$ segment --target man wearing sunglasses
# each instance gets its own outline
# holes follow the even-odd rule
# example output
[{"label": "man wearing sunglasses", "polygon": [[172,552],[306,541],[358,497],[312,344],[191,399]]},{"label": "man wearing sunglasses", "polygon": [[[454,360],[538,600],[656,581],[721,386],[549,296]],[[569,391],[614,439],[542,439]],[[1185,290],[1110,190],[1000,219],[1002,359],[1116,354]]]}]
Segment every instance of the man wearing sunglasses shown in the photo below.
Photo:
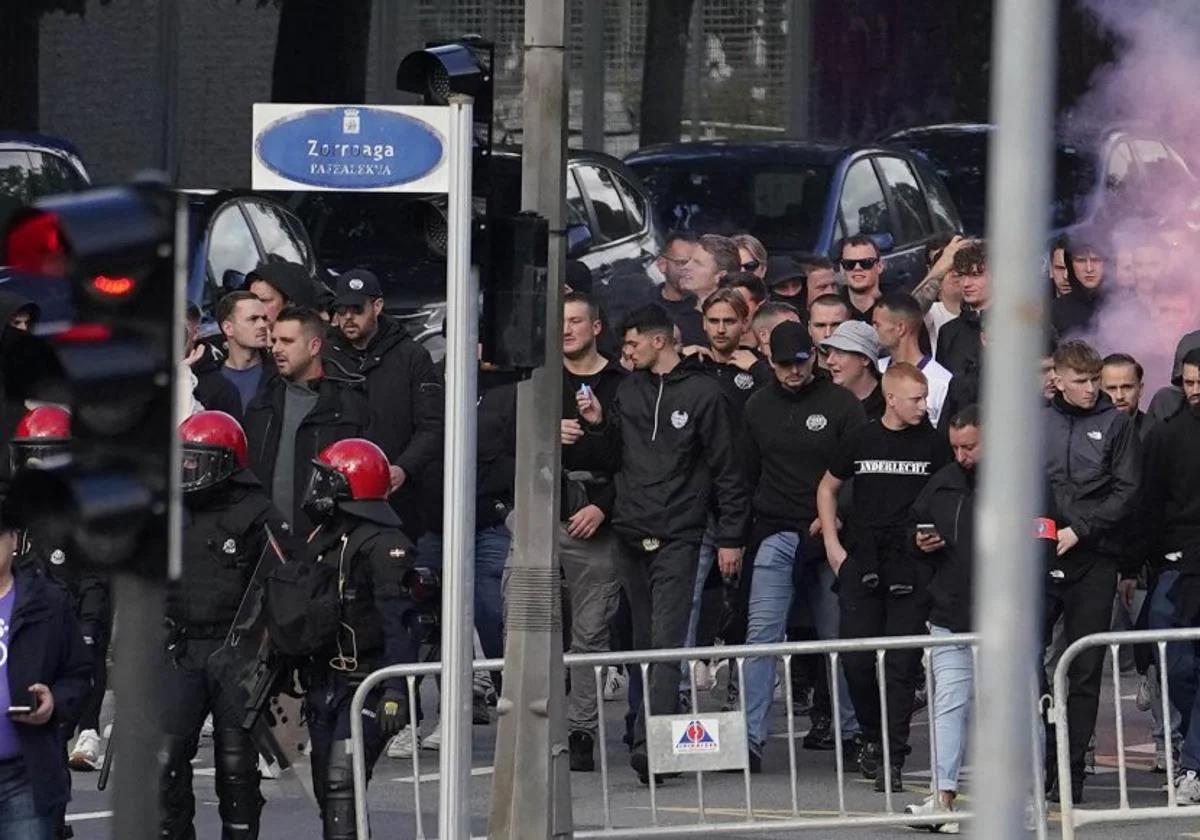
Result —
[{"label": "man wearing sunglasses", "polygon": [[672,321],[680,330],[683,346],[697,345],[704,346],[708,343],[703,328],[703,320],[699,309],[697,296],[689,291],[691,276],[692,256],[697,247],[698,237],[690,231],[677,231],[670,234],[655,264],[664,281],[652,295],[652,302],[659,304],[668,314]]},{"label": "man wearing sunglasses", "polygon": [[850,306],[852,319],[872,324],[875,304],[882,295],[880,281],[883,270],[883,263],[875,243],[866,235],[855,235],[843,240],[839,265],[846,282],[845,295]]}]

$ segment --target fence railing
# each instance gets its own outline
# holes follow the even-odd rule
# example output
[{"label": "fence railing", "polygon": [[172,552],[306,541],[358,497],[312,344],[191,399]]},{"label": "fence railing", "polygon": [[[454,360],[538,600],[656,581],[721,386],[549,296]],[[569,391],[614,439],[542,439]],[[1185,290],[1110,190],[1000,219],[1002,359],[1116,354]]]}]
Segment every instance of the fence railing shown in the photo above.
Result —
[{"label": "fence railing", "polygon": [[[1137,820],[1200,819],[1200,808],[1178,804],[1175,786],[1176,770],[1171,727],[1172,718],[1168,688],[1167,647],[1170,643],[1194,643],[1200,640],[1200,627],[1155,630],[1112,632],[1089,635],[1074,642],[1064,651],[1054,672],[1051,716],[1055,723],[1055,731],[1063,840],[1074,840],[1078,828],[1089,825]],[[1119,803],[1117,808],[1079,810],[1072,802],[1067,700],[1069,667],[1086,650],[1105,646],[1109,648],[1115,722]],[[1166,805],[1134,808],[1130,806],[1125,749],[1124,717],[1121,705],[1121,670],[1119,662],[1119,646],[1129,644],[1153,644],[1155,648],[1164,727],[1166,771]]]},{"label": "fence railing", "polygon": [[[575,829],[575,838],[687,837],[711,833],[715,828],[729,835],[751,835],[792,830],[935,825],[949,822],[966,823],[973,819],[969,810],[917,815],[895,811],[892,790],[892,749],[887,717],[886,657],[890,651],[923,649],[929,735],[930,793],[938,802],[936,685],[930,651],[937,648],[969,645],[976,674],[978,636],[968,634],[794,642],[772,644],[564,655],[564,664],[572,669],[592,667],[597,689],[599,766],[602,795],[602,816],[599,826]],[[684,824],[661,824],[653,749],[649,778],[650,825],[616,826],[613,822],[602,680],[607,666],[636,665],[640,670],[644,687],[649,685],[649,667],[657,663],[687,663],[690,674],[690,714],[703,716],[698,701],[696,663],[723,660],[734,662],[741,687],[739,709],[745,718],[745,660],[771,656],[782,662],[788,750],[790,815],[761,818],[755,815],[750,766],[743,764],[744,810],[739,818],[714,820],[706,811],[704,772],[695,772],[697,822]],[[834,729],[837,797],[836,814],[812,817],[801,816],[791,675],[793,657],[816,654],[827,658]],[[837,672],[844,654],[873,653],[879,690],[883,760],[878,771],[883,775],[884,810],[878,813],[851,812],[846,805],[846,762],[843,752]],[[384,680],[402,678],[406,681],[411,729],[416,734],[418,723],[416,718],[418,678],[440,673],[440,662],[385,667],[369,675],[355,692],[350,715],[357,828],[359,840],[368,838],[367,777],[361,713],[369,693]],[[1031,793],[1033,813],[1039,838],[1046,837],[1041,758],[1035,755]],[[412,783],[417,839],[426,837],[421,810],[421,765],[418,748],[412,754]],[[501,671],[503,660],[476,660],[475,671]],[[642,702],[648,730],[650,720],[649,691],[645,689]],[[1031,724],[1035,733],[1041,732],[1036,718]]]}]

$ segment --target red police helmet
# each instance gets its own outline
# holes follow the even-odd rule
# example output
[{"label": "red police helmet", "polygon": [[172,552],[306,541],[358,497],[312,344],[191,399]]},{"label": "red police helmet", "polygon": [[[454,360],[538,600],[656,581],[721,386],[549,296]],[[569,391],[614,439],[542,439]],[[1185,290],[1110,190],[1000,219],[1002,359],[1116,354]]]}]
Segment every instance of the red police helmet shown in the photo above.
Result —
[{"label": "red police helmet", "polygon": [[317,457],[316,463],[340,473],[345,480],[346,486],[342,496],[354,501],[387,499],[390,481],[389,463],[381,448],[370,441],[360,438],[351,438],[339,441],[324,449]]},{"label": "red police helmet", "polygon": [[68,454],[70,439],[70,414],[66,409],[52,405],[46,405],[28,411],[18,424],[10,441],[10,465],[14,473],[24,467],[38,467],[51,457]]},{"label": "red police helmet", "polygon": [[180,424],[180,434],[182,441],[182,488],[184,492],[193,492],[213,486],[227,479],[247,464],[247,438],[239,422],[228,414],[220,411],[203,411],[193,415]]}]

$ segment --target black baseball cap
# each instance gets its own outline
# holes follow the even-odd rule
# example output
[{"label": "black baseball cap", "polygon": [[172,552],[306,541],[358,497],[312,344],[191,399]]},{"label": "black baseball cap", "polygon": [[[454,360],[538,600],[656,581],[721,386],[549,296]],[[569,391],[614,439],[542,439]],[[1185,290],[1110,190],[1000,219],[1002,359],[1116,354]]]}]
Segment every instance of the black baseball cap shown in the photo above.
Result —
[{"label": "black baseball cap", "polygon": [[813,351],[813,343],[806,327],[799,322],[787,320],[780,323],[772,330],[769,340],[772,360],[777,361],[790,361],[803,362],[811,358]]},{"label": "black baseball cap", "polygon": [[766,277],[765,281],[770,288],[791,280],[806,281],[807,275],[802,265],[791,256],[777,256],[768,258]]},{"label": "black baseball cap", "polygon": [[337,279],[334,296],[333,307],[350,306],[361,306],[376,298],[382,297],[382,291],[377,277],[370,270],[356,268],[341,274]]}]

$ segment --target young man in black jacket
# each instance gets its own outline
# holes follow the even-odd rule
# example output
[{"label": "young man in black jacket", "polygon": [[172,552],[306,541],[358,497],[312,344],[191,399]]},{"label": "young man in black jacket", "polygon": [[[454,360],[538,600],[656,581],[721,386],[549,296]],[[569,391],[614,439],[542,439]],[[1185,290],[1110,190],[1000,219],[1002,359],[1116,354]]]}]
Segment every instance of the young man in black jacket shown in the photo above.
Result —
[{"label": "young man in black jacket", "polygon": [[[562,522],[558,541],[560,559],[570,600],[570,651],[578,654],[610,650],[609,624],[618,607],[620,587],[615,560],[618,549],[610,521],[614,496],[612,473],[616,458],[612,441],[580,421],[580,403],[595,398],[603,408],[614,405],[618,388],[626,375],[624,368],[599,354],[595,343],[602,330],[599,308],[588,296],[574,291],[564,298],[562,452]],[[573,669],[568,709],[571,770],[588,771],[595,769],[593,751],[598,725],[595,681],[591,668]]]},{"label": "young man in black jacket", "polygon": [[[747,403],[742,434],[752,494],[753,522],[749,543],[754,561],[749,597],[746,644],[776,643],[784,640],[794,588],[807,600],[820,639],[836,639],[838,628],[838,603],[832,588],[835,577],[821,555],[808,552],[805,539],[817,531],[816,490],[836,451],[849,433],[866,422],[865,412],[854,394],[825,378],[814,378],[816,351],[804,325],[790,321],[779,324],[770,335],[772,365],[776,383],[756,393]],[[775,671],[773,658],[751,659],[745,666],[745,703],[751,768],[759,767],[768,735],[767,724],[773,695]]]},{"label": "young man in black jacket", "polygon": [[[1045,624],[1048,643],[1055,622],[1062,616],[1066,645],[1089,633],[1108,630],[1119,570],[1123,577],[1136,577],[1137,567],[1127,562],[1125,521],[1136,510],[1141,478],[1140,445],[1131,417],[1118,410],[1098,385],[1103,362],[1097,352],[1085,342],[1074,340],[1061,343],[1054,354],[1055,373],[1059,394],[1044,410],[1046,426],[1046,470],[1059,520],[1057,559],[1048,571]],[[1079,656],[1070,672],[1068,707],[1073,797],[1077,803],[1082,795],[1086,749],[1096,723],[1104,649],[1096,648]]]},{"label": "young man in black jacket", "polygon": [[983,335],[983,321],[991,299],[990,275],[988,271],[986,246],[983,241],[974,241],[957,249],[954,256],[952,270],[963,283],[963,304],[959,316],[943,325],[938,334],[935,359],[956,378],[976,376],[982,360]]},{"label": "young man in black jacket", "polygon": [[[616,496],[612,526],[624,544],[619,563],[633,613],[634,643],[638,649],[679,647],[684,644],[701,542],[711,507],[715,507],[717,560],[722,576],[735,576],[740,568],[749,508],[743,470],[737,460],[729,406],[717,383],[707,376],[695,359],[681,359],[675,344],[673,325],[663,308],[653,303],[632,312],[623,326],[624,353],[631,358],[636,370],[619,385],[615,405],[602,408],[593,400],[580,404],[580,415],[592,426],[604,422],[619,438],[620,468],[615,477]],[[674,664],[658,664],[650,667],[650,714],[668,714],[676,712],[679,667]],[[644,783],[649,777],[644,717],[638,714],[630,763]]]},{"label": "young man in black jacket", "polygon": [[[1186,405],[1171,417],[1153,427],[1146,442],[1144,506],[1148,519],[1147,530],[1154,540],[1151,553],[1160,572],[1151,597],[1150,628],[1200,627],[1200,347],[1183,355],[1179,379]],[[1193,644],[1182,643],[1167,645],[1167,663],[1171,701],[1186,723],[1180,729],[1184,736],[1174,784],[1180,804],[1200,804],[1200,673],[1200,660]]]},{"label": "young man in black jacket", "polygon": [[421,478],[442,456],[444,428],[444,394],[442,379],[427,350],[412,339],[404,326],[383,313],[384,303],[379,282],[372,272],[354,268],[338,277],[333,307],[334,328],[330,341],[324,346],[324,357],[345,371],[365,377],[366,392],[373,417],[373,438],[389,457],[391,481],[390,501],[403,523],[406,534],[415,541],[426,528],[442,524],[422,522],[420,496],[431,488],[421,486]]},{"label": "young man in black jacket", "polygon": [[[928,609],[928,585],[933,573],[931,565],[908,550],[909,509],[932,475],[952,458],[946,439],[927,422],[926,403],[928,388],[924,374],[911,364],[897,363],[885,372],[882,385],[887,407],[882,418],[859,427],[840,446],[817,490],[817,508],[828,561],[838,577],[842,638],[912,635],[924,632]],[[882,719],[874,656],[869,653],[846,654],[844,668],[864,740],[858,763],[865,778],[876,779],[876,791],[884,791],[887,774],[882,767]],[[887,715],[890,744],[890,779],[893,792],[902,789],[901,771],[909,748],[907,743],[921,656],[920,650],[892,651],[886,658]],[[843,535],[839,534],[837,490],[853,477],[853,499]]]},{"label": "young man in black jacket", "polygon": [[313,526],[301,504],[314,459],[324,448],[343,438],[364,436],[370,424],[370,411],[360,376],[351,376],[323,364],[321,356],[325,332],[324,324],[315,311],[290,306],[281,312],[272,331],[272,351],[279,375],[248,405],[244,425],[248,440],[251,469],[268,490],[271,499],[301,539]]}]

